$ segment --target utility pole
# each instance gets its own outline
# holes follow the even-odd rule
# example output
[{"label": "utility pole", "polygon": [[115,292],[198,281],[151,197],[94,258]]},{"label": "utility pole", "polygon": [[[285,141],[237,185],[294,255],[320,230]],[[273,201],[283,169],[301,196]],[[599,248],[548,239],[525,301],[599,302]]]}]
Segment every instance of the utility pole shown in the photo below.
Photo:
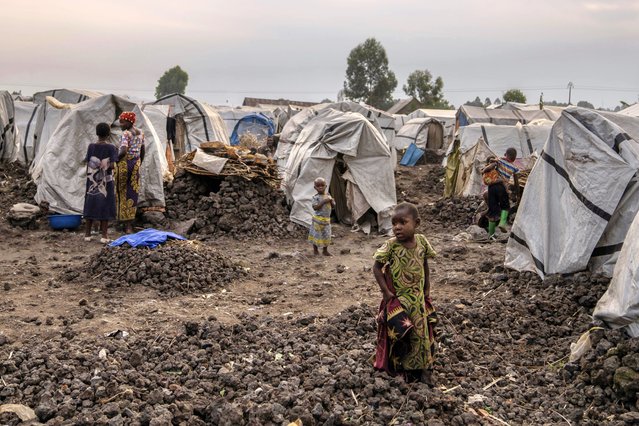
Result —
[{"label": "utility pole", "polygon": [[567,86],[567,87],[569,90],[569,95],[568,104],[571,105],[571,92],[574,85],[572,82],[569,82]]}]

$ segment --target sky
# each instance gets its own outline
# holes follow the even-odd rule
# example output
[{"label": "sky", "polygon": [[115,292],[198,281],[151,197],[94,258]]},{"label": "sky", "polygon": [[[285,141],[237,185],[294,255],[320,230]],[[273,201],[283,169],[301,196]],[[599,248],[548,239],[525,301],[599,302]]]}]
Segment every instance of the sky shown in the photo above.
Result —
[{"label": "sky", "polygon": [[152,100],[159,76],[177,64],[190,74],[186,95],[217,105],[241,105],[244,97],[283,98],[306,101],[335,100],[345,78],[346,60],[351,49],[373,36],[384,46],[398,82],[394,98],[405,98],[402,87],[411,71],[425,69],[443,78],[445,99],[457,106],[476,97],[498,99],[510,88],[521,88],[530,103],[537,103],[542,92],[546,101],[568,102],[568,82],[573,82],[572,103],[586,99],[596,107],[614,108],[622,101],[633,103],[639,100],[639,0],[455,0],[439,1],[417,0],[308,0],[304,1],[270,0],[218,1],[214,0],[152,1],[0,0],[3,22],[0,26],[0,89],[21,90],[23,95],[54,88],[82,88]]}]

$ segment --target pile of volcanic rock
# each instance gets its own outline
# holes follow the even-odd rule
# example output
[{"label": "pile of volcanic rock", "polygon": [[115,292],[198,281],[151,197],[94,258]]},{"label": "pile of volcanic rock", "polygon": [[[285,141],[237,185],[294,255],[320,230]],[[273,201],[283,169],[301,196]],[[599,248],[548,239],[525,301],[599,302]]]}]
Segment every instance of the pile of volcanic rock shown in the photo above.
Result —
[{"label": "pile of volcanic rock", "polygon": [[139,285],[151,287],[164,295],[171,296],[211,291],[226,285],[230,282],[246,275],[244,268],[212,247],[192,241],[177,241],[173,240],[152,249],[144,247],[132,248],[127,244],[116,247],[105,246],[99,253],[92,256],[82,274],[73,268],[63,272],[63,279],[68,281],[81,277],[98,278],[109,287],[129,287]]},{"label": "pile of volcanic rock", "polygon": [[469,225],[473,224],[475,218],[483,201],[481,197],[476,196],[471,197],[455,198],[442,198],[431,204],[418,207],[421,218],[429,223],[435,223],[447,228],[465,229]]},{"label": "pile of volcanic rock", "polygon": [[17,163],[0,163],[0,212],[4,218],[12,205],[19,203],[33,203],[37,188],[35,184],[32,180],[28,172],[28,168]]},{"label": "pile of volcanic rock", "polygon": [[166,214],[169,220],[176,222],[190,221],[188,232],[198,239],[205,240],[215,236],[226,235],[236,238],[273,237],[296,237],[303,234],[305,230],[289,221],[289,212],[283,192],[260,180],[248,180],[238,176],[216,177],[201,176],[181,171],[176,176],[173,182],[166,186]]}]

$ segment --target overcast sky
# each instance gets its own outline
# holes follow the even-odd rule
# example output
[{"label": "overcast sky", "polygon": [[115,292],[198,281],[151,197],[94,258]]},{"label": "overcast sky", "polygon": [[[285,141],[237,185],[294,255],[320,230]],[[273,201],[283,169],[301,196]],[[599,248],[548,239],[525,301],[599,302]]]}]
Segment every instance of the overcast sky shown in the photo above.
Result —
[{"label": "overcast sky", "polygon": [[567,83],[573,81],[573,103],[584,99],[599,107],[615,107],[620,101],[637,102],[639,94],[639,0],[456,0],[438,1],[324,0],[320,1],[256,0],[230,1],[190,0],[167,2],[139,0],[120,1],[68,0],[0,0],[3,18],[0,28],[1,48],[0,89],[21,90],[25,94],[60,87],[91,89],[151,99],[159,77],[169,68],[179,64],[190,76],[186,94],[213,104],[240,104],[245,96],[318,101],[327,98],[334,100],[343,83],[349,51],[370,36],[382,42],[399,83],[394,97],[405,97],[402,88],[410,71],[424,68],[443,78],[446,98],[457,106],[477,96],[494,99],[510,88],[521,88],[533,104],[544,91],[544,100],[568,101]]}]

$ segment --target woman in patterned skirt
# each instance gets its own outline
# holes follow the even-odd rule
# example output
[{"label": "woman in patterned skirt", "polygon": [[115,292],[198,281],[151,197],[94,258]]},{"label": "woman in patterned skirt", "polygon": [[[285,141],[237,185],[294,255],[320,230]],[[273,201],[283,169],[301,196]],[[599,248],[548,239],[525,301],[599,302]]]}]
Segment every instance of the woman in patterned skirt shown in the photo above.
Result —
[{"label": "woman in patterned skirt", "polygon": [[119,156],[119,160],[116,166],[116,199],[117,217],[119,221],[125,225],[125,232],[130,233],[133,231],[133,222],[136,216],[139,192],[140,188],[140,173],[141,163],[144,159],[145,147],[145,141],[143,132],[134,126],[136,120],[136,116],[134,112],[123,112],[119,117],[120,126],[123,131],[120,142]]}]

